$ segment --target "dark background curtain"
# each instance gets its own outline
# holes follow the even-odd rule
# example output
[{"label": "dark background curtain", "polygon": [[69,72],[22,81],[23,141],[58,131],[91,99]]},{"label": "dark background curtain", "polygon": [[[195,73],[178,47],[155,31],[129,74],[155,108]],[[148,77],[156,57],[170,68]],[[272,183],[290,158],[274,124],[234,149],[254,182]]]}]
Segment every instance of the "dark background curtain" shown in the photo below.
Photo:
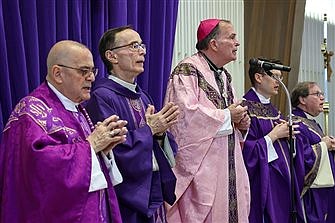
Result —
[{"label": "dark background curtain", "polygon": [[107,29],[130,24],[138,31],[147,47],[147,52],[145,64],[145,72],[138,77],[138,84],[151,95],[157,110],[161,108],[168,78],[171,70],[172,57],[178,6],[178,0],[0,0],[0,53],[1,57],[0,68],[0,127],[1,133],[13,108],[20,99],[25,96],[43,82],[47,73],[46,58],[49,50],[54,43],[61,40],[68,39],[80,42],[88,46],[93,53],[95,64],[99,69],[98,79],[105,76],[106,72],[98,52],[98,43],[101,36]]}]

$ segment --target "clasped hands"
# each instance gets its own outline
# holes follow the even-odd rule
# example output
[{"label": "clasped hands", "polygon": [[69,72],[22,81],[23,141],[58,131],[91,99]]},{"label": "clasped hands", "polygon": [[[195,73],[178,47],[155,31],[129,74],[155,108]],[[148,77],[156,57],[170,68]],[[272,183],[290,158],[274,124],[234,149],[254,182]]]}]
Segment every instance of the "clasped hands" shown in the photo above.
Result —
[{"label": "clasped hands", "polygon": [[149,105],[146,111],[145,115],[147,123],[151,130],[153,135],[161,135],[170,127],[177,122],[177,118],[180,112],[178,106],[171,102],[168,102],[159,112],[155,113],[155,109],[153,105]]},{"label": "clasped hands", "polygon": [[335,150],[335,140],[333,136],[324,136],[321,140],[321,141],[325,142],[327,147],[329,151],[331,151]]},{"label": "clasped hands", "polygon": [[250,124],[251,121],[249,116],[247,113],[248,107],[246,106],[241,106],[241,102],[243,101],[238,101],[237,103],[231,104],[228,108],[230,112],[231,115],[231,119],[237,129],[245,131],[246,130],[249,128]]},{"label": "clasped hands", "polygon": [[119,117],[116,115],[112,115],[104,120],[103,122],[98,122],[95,127],[95,129],[87,138],[87,139],[92,147],[96,153],[102,151],[106,154],[107,154],[117,145],[126,141],[126,134],[128,131],[126,127],[127,121],[123,120],[119,120]]}]

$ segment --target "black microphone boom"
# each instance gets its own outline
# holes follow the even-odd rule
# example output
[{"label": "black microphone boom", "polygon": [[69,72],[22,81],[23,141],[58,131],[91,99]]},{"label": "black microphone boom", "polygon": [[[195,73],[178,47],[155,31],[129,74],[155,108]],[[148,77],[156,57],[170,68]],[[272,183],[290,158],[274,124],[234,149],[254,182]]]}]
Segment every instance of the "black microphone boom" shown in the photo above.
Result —
[{"label": "black microphone boom", "polygon": [[255,65],[264,68],[266,70],[278,70],[285,71],[289,72],[291,69],[291,67],[282,65],[260,60],[253,58],[252,57],[249,61],[250,66],[251,65]]}]

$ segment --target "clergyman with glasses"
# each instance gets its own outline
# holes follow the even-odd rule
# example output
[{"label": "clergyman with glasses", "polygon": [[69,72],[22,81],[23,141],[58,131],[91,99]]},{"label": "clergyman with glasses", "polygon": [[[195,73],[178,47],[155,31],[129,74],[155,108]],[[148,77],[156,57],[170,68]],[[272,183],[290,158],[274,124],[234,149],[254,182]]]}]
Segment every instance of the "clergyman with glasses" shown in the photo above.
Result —
[{"label": "clergyman with glasses", "polygon": [[[335,171],[334,159],[335,139],[331,135],[326,135],[319,124],[313,119],[323,112],[323,106],[325,99],[324,94],[316,82],[306,81],[297,84],[292,91],[291,96],[291,101],[293,109],[294,119],[299,125],[298,129],[301,133],[299,137],[297,137],[297,149],[304,150],[304,155],[300,158],[305,164],[298,169],[305,169],[305,175],[308,176],[301,184],[303,189],[301,195],[304,207],[307,222],[330,222],[328,223],[335,222],[335,209],[333,203],[335,197],[334,188],[334,177]],[[311,155],[307,156],[307,151],[311,150],[314,151]],[[300,159],[297,155],[296,160]]]},{"label": "clergyman with glasses", "polygon": [[129,131],[125,142],[118,145],[113,151],[116,162],[123,177],[123,182],[115,187],[123,222],[134,223],[165,222],[164,200],[171,204],[175,201],[175,187],[176,179],[171,169],[174,164],[174,158],[177,148],[172,136],[167,129],[177,122],[179,110],[173,103],[169,103],[156,113],[152,100],[148,94],[144,92],[136,82],[136,78],[144,71],[144,64],[146,52],[146,47],[138,33],[130,25],[107,30],[100,39],[99,48],[100,55],[108,71],[108,77],[98,80],[93,87],[92,96],[86,107],[91,116],[94,123],[98,123],[111,115],[117,115],[121,118],[128,121],[127,127]]},{"label": "clergyman with glasses", "polygon": [[[280,87],[279,81],[283,78],[280,70],[267,70],[257,65],[251,64],[248,71],[252,87],[243,97],[246,100],[242,103],[248,106],[248,113],[251,119],[251,123],[247,137],[243,147],[243,156],[248,173],[250,182],[251,198],[251,208],[249,218],[249,223],[270,222],[277,223],[290,222],[290,208],[291,204],[290,195],[291,188],[290,177],[290,159],[288,139],[289,133],[289,127],[287,122],[280,112],[271,102],[271,97],[278,94]],[[300,199],[298,186],[295,184],[295,198],[298,202]],[[279,60],[270,60],[261,58],[263,61],[280,64]],[[299,132],[294,129],[298,126],[293,125],[293,132],[296,136]],[[297,201],[297,208],[301,214],[301,206]],[[303,221],[299,214],[297,223]]]},{"label": "clergyman with glasses", "polygon": [[89,49],[84,45],[74,41],[65,40],[57,43],[50,50],[47,59],[47,72],[46,81],[18,103],[12,113],[4,129],[0,153],[0,221],[17,223],[22,222],[102,222],[122,222],[117,200],[113,185],[120,183],[122,179],[114,160],[107,158],[112,156],[111,151],[116,145],[125,141],[127,130],[125,126],[127,122],[119,119],[115,114],[106,118],[95,128],[81,103],[89,99],[92,83],[98,70],[94,68],[93,57]]}]

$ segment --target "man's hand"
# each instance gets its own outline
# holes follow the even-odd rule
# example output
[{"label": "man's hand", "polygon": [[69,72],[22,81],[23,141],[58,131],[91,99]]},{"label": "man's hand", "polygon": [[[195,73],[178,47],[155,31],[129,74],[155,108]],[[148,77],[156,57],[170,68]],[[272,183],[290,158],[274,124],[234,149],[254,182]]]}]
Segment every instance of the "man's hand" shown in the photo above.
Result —
[{"label": "man's hand", "polygon": [[87,138],[88,141],[95,151],[97,154],[100,150],[107,154],[108,152],[114,148],[117,144],[122,143],[126,141],[126,133],[128,132],[126,127],[127,121],[123,120],[119,120],[119,116],[113,115],[106,119],[102,122],[98,122],[95,129]]},{"label": "man's hand", "polygon": [[231,118],[232,122],[237,124],[241,122],[241,120],[245,118],[245,117],[249,115],[247,115],[247,111],[248,107],[246,106],[243,107],[240,105],[242,101],[239,101],[239,102],[232,104],[227,108],[230,110]]},{"label": "man's hand", "polygon": [[251,120],[249,116],[249,115],[246,114],[241,120],[239,123],[235,124],[235,127],[240,130],[247,131],[250,126]]},{"label": "man's hand", "polygon": [[153,135],[160,135],[164,133],[168,128],[177,122],[177,118],[180,112],[178,106],[171,102],[168,102],[159,112],[155,113],[154,105],[149,105],[146,111],[145,115],[147,123],[151,130]]},{"label": "man's hand", "polygon": [[320,140],[324,142],[325,142],[329,151],[335,150],[335,139],[331,136],[325,136]]},{"label": "man's hand", "polygon": [[[275,126],[268,135],[271,138],[272,142],[273,142],[278,139],[283,138],[288,138],[289,136],[289,126],[287,121],[281,119],[280,121],[281,122],[275,125]],[[295,134],[299,134],[301,132],[297,130],[296,129],[300,126],[297,124],[292,126],[292,130],[293,138]]]}]

